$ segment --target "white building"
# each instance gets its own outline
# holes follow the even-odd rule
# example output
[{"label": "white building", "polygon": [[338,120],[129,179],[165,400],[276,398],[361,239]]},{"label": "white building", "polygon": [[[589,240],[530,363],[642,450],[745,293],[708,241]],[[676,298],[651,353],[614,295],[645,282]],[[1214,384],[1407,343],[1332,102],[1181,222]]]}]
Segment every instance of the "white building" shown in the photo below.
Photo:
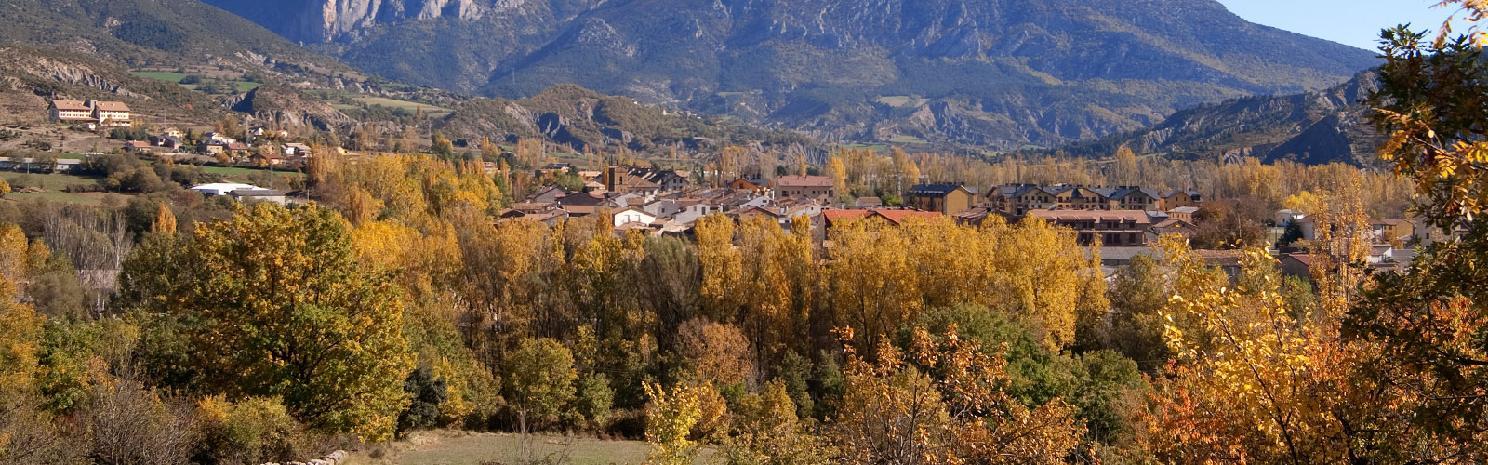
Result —
[{"label": "white building", "polygon": [[638,208],[631,207],[615,213],[613,219],[613,226],[618,227],[631,223],[639,223],[647,225],[653,224],[657,219],[657,217]]},{"label": "white building", "polygon": [[209,196],[218,196],[227,195],[239,190],[257,191],[266,189],[256,186],[248,184],[236,183],[209,183],[192,187],[191,190]]}]

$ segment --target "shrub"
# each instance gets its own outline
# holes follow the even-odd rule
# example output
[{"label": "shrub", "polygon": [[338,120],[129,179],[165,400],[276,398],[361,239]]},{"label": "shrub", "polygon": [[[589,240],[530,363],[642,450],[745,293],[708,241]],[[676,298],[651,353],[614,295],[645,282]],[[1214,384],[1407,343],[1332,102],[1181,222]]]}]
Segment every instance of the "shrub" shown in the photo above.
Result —
[{"label": "shrub", "polygon": [[283,461],[306,455],[306,451],[302,450],[302,428],[288,413],[281,400],[277,398],[255,397],[234,404],[220,395],[200,400],[196,405],[201,435],[194,457],[196,462],[206,464],[235,465],[239,464],[254,465],[268,461]]},{"label": "shrub", "polygon": [[604,373],[586,375],[580,381],[577,402],[577,409],[587,422],[597,431],[603,431],[610,419],[614,396],[608,377]]},{"label": "shrub", "polygon": [[448,396],[445,379],[435,377],[432,369],[428,366],[421,366],[409,374],[404,383],[404,390],[409,394],[411,401],[408,406],[398,417],[397,434],[402,435],[409,431],[439,426],[440,420],[440,405],[448,400]]},{"label": "shrub", "polygon": [[80,415],[81,424],[91,434],[90,455],[97,463],[112,464],[187,463],[192,441],[191,413],[177,404],[168,404],[154,392],[133,381],[119,380],[96,389],[92,401]]}]

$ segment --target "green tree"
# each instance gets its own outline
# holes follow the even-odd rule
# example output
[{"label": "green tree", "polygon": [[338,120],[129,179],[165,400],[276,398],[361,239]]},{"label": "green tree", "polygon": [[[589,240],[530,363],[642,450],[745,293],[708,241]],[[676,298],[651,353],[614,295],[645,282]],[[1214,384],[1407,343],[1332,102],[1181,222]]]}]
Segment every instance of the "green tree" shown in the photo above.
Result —
[{"label": "green tree", "polygon": [[403,298],[385,275],[374,274],[357,262],[347,223],[332,210],[312,206],[294,209],[265,203],[237,208],[231,219],[198,225],[190,238],[180,240],[157,236],[126,262],[119,304],[149,316],[145,351],[155,354],[153,368],[165,379],[204,391],[235,396],[281,396],[290,412],[311,426],[327,430],[352,432],[367,440],[388,440],[408,399],[401,382],[414,363],[403,334]]},{"label": "green tree", "polygon": [[608,377],[602,373],[586,375],[579,381],[578,394],[576,401],[578,411],[594,430],[603,430],[609,421],[614,400],[614,392],[610,385]]},{"label": "green tree", "polygon": [[518,415],[519,425],[523,433],[528,432],[531,425],[545,425],[556,421],[575,401],[575,383],[578,377],[572,352],[559,341],[544,338],[523,340],[507,359],[507,399]]},{"label": "green tree", "polygon": [[1167,284],[1159,264],[1149,257],[1136,256],[1129,265],[1118,272],[1108,292],[1113,311],[1104,335],[1105,346],[1117,351],[1135,361],[1145,372],[1154,373],[1172,358],[1172,353],[1163,338],[1163,325],[1161,311],[1167,303]]},{"label": "green tree", "polygon": [[454,149],[452,141],[442,133],[435,131],[431,137],[432,148],[431,150],[434,154],[447,157],[453,155]]}]

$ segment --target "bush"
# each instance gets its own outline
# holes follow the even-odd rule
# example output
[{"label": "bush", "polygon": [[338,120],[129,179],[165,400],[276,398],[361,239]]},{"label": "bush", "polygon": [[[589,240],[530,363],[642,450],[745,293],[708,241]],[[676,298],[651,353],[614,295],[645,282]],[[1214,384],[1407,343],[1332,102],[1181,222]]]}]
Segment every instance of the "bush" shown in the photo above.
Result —
[{"label": "bush", "polygon": [[576,402],[578,411],[595,431],[603,431],[610,419],[614,393],[610,386],[610,382],[606,375],[600,373],[585,376],[580,380],[579,385],[578,397]]},{"label": "bush", "polygon": [[182,77],[178,83],[182,85],[194,85],[199,84],[203,81],[202,77],[198,75],[193,74]]},{"label": "bush", "polygon": [[397,434],[401,436],[409,431],[439,426],[440,420],[440,405],[448,400],[448,396],[445,379],[435,377],[431,368],[427,366],[421,366],[409,374],[404,383],[404,391],[408,393],[411,401],[406,409],[398,417]]},{"label": "bush", "polygon": [[0,439],[4,440],[0,449],[0,464],[55,465],[66,465],[85,463],[80,450],[68,441],[67,433],[40,405],[41,399],[29,393],[0,396]]},{"label": "bush", "polygon": [[156,393],[133,381],[120,380],[95,390],[93,400],[81,414],[81,423],[91,434],[90,455],[97,463],[119,464],[187,463],[190,453],[193,431],[190,412],[177,404],[167,404]]},{"label": "bush", "polygon": [[311,454],[303,449],[303,429],[288,413],[282,402],[277,398],[255,397],[234,404],[219,395],[200,400],[197,404],[197,413],[200,424],[201,437],[193,458],[197,463],[227,465],[248,465],[289,460]]},{"label": "bush", "polygon": [[71,184],[63,188],[63,192],[70,193],[94,193],[105,192],[106,188],[101,184],[96,183],[88,184],[84,183],[82,184]]}]

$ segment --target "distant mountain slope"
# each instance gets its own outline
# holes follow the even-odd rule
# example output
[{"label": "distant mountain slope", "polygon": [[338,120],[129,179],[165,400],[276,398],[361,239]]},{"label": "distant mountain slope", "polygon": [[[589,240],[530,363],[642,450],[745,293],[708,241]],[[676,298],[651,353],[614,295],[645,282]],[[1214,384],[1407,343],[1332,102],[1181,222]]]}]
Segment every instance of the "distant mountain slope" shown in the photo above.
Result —
[{"label": "distant mountain slope", "polygon": [[709,2],[677,0],[205,0],[257,21],[294,40],[316,42],[358,68],[396,80],[503,97],[529,97],[557,83],[574,83],[606,93],[810,130],[827,137],[977,145],[1000,149],[1053,145],[1128,131],[1154,124],[1178,109],[1249,95],[1299,92],[1331,86],[1374,64],[1369,52],[1246,22],[1212,0],[1135,0],[1088,2],[1057,0],[720,0]]},{"label": "distant mountain slope", "polygon": [[494,135],[505,135],[509,137],[541,137],[582,150],[607,146],[621,146],[637,151],[665,152],[663,148],[676,145],[684,149],[717,149],[724,144],[817,147],[818,142],[794,132],[764,129],[720,120],[675,112],[639,104],[628,98],[608,96],[576,86],[555,86],[531,98],[518,100],[476,99],[457,104],[452,113],[435,122],[434,127],[452,136],[476,140]]},{"label": "distant mountain slope", "polygon": [[1151,128],[1068,146],[1066,152],[1085,155],[1108,155],[1121,145],[1127,145],[1139,152],[1218,157],[1228,155],[1254,156],[1269,162],[1284,159],[1310,164],[1337,162],[1366,166],[1377,163],[1376,152],[1382,139],[1368,119],[1371,109],[1362,102],[1377,86],[1377,73],[1365,71],[1346,83],[1325,90],[1273,97],[1254,97],[1233,100],[1179,112]]},{"label": "distant mountain slope", "polygon": [[178,62],[221,60],[289,61],[301,65],[315,65],[346,72],[352,71],[331,59],[306,51],[267,30],[228,12],[203,4],[197,0],[7,0],[0,8],[0,41],[25,44],[42,44],[77,52],[104,56],[128,66],[138,66],[167,61]]},{"label": "distant mountain slope", "polygon": [[[32,124],[44,120],[49,97],[94,98],[125,101],[146,124],[213,124],[230,111],[250,116],[258,122],[286,128],[311,127],[349,135],[354,129],[401,134],[401,124],[430,125],[455,137],[474,140],[539,136],[578,148],[621,145],[637,150],[652,150],[678,143],[741,143],[749,140],[783,144],[813,143],[799,136],[636,104],[632,99],[607,96],[573,86],[560,86],[533,98],[516,101],[470,98],[453,93],[370,80],[332,58],[308,51],[240,17],[195,0],[69,0],[65,1],[13,0],[0,7],[0,49],[0,124]],[[213,94],[195,91],[173,81],[142,77],[154,75],[179,76],[185,75],[256,76],[253,89]],[[366,101],[399,106],[400,99],[422,99],[453,110],[448,116],[420,121],[392,116],[389,108],[373,109],[361,105]],[[140,68],[183,71],[134,74]]]}]

